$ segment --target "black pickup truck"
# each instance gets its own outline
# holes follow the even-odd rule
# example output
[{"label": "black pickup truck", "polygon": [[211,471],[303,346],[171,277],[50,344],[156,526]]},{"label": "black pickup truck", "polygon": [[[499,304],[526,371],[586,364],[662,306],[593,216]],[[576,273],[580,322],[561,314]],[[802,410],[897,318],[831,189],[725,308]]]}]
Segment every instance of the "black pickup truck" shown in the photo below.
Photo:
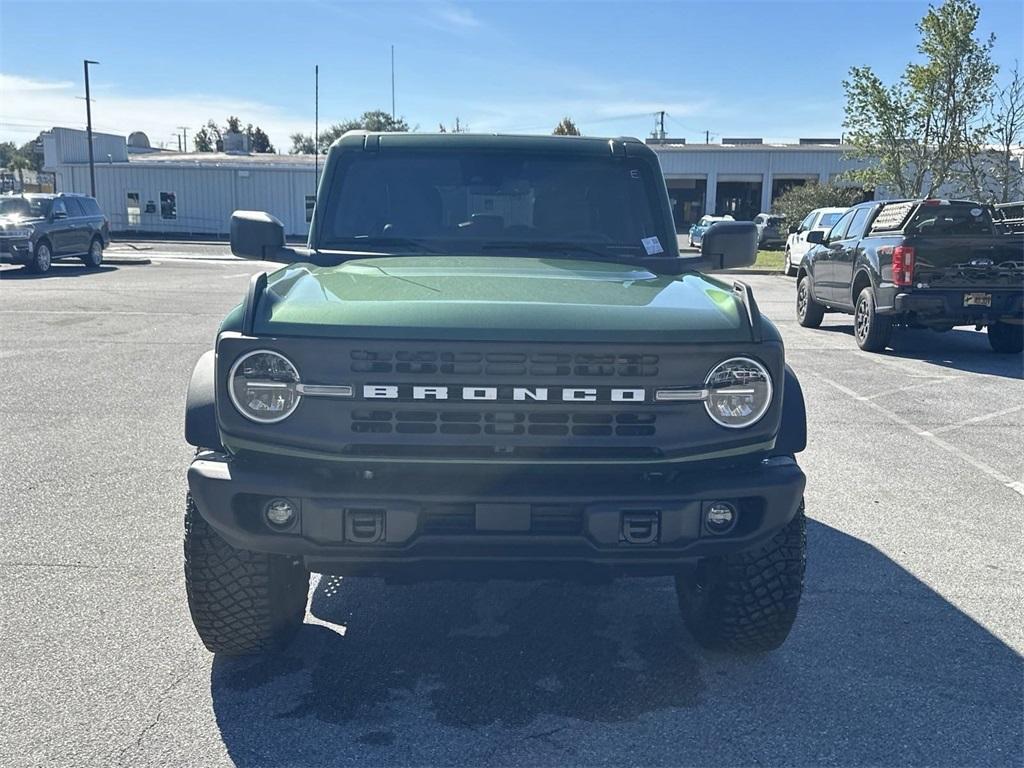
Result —
[{"label": "black pickup truck", "polygon": [[797,320],[803,327],[818,327],[828,310],[854,314],[854,334],[859,347],[867,351],[881,351],[888,345],[894,326],[929,327],[942,332],[956,326],[986,327],[992,350],[1002,353],[1021,353],[1024,324],[1024,235],[1002,231],[994,224],[989,207],[971,201],[923,199],[863,203],[850,209],[828,232],[809,232],[808,241],[814,244],[799,268],[797,279]]}]

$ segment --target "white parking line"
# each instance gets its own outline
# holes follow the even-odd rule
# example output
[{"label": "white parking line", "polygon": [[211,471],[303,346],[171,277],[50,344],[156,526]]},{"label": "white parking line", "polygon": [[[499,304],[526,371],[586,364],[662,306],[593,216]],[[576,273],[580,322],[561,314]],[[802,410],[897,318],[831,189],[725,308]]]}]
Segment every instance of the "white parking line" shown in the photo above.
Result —
[{"label": "white parking line", "polygon": [[942,376],[902,387],[887,390],[866,396],[860,396],[858,399],[865,401],[871,400],[888,395],[901,393],[906,391],[928,386],[937,383],[962,378],[961,376]]},{"label": "white parking line", "polygon": [[943,433],[957,429],[961,427],[970,425],[1015,412],[1024,409],[1024,405],[1019,405],[1007,409],[978,416],[962,421],[958,423],[938,428],[930,431],[930,434],[934,435]]},{"label": "white parking line", "polygon": [[897,414],[870,400],[866,400],[857,393],[841,384],[830,379],[811,373],[829,385],[852,398],[860,401],[885,416],[890,420],[964,461],[1020,495],[1024,496],[1024,481],[1011,478],[942,439],[936,436],[933,432],[922,429]]}]

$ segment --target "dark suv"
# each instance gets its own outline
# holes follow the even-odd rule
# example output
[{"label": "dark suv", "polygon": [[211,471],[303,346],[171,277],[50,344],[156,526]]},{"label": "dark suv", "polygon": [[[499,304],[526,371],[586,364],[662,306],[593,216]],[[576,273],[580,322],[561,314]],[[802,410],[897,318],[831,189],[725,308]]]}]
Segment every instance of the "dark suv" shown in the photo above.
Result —
[{"label": "dark suv", "polygon": [[94,198],[82,195],[66,194],[23,194],[25,195],[0,197],[0,262],[23,264],[31,271],[43,273],[49,270],[54,260],[69,257],[80,257],[87,267],[98,268],[102,262],[104,249],[110,242],[109,219],[103,214]]},{"label": "dark suv", "polygon": [[220,653],[249,653],[279,646],[302,625],[311,572],[405,580],[441,578],[674,575],[684,620],[703,646],[747,651],[775,649],[786,638],[796,616],[805,570],[804,475],[794,458],[807,443],[804,401],[775,326],[760,313],[749,286],[704,275],[694,269],[749,266],[756,258],[756,229],[751,222],[718,221],[701,235],[701,256],[681,256],[661,168],[653,151],[637,139],[348,133],[331,145],[306,248],[285,248],[283,225],[269,214],[240,210],[231,219],[231,248],[238,256],[282,262],[281,270],[255,275],[241,303],[225,318],[212,349],[197,362],[188,391],[184,436],[198,450],[190,468],[184,546],[186,587],[193,621],[206,647]]}]

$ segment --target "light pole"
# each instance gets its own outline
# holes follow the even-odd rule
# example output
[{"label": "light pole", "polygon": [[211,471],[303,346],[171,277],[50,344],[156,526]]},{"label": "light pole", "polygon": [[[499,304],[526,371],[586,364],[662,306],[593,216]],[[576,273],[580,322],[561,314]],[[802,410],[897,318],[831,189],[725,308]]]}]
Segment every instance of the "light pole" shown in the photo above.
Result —
[{"label": "light pole", "polygon": [[89,82],[89,64],[99,64],[99,62],[90,60],[84,60],[85,93],[85,97],[87,109],[87,133],[91,196],[95,198],[96,192],[95,175],[92,131],[90,89]]}]

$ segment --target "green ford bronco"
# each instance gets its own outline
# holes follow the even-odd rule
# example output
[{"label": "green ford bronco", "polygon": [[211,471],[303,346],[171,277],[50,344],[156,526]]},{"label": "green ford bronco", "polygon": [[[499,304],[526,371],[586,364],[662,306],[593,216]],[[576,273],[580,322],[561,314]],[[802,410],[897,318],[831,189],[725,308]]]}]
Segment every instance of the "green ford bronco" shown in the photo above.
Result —
[{"label": "green ford bronco", "polygon": [[184,549],[187,594],[193,621],[204,644],[214,652],[249,653],[280,648],[304,621],[310,571],[400,581],[445,578],[606,578],[618,575],[674,576],[684,624],[708,648],[765,651],[783,643],[796,617],[805,568],[804,475],[793,457],[806,446],[804,400],[775,326],[760,314],[750,288],[696,271],[749,265],[755,257],[757,231],[752,223],[718,222],[705,234],[700,257],[681,257],[662,173],[655,153],[636,139],[351,133],[335,141],[325,163],[307,248],[286,248],[282,225],[270,214],[240,211],[231,218],[231,247],[236,256],[284,263],[278,271],[257,274],[192,374],[187,396],[185,436],[197,450],[189,470]]}]

